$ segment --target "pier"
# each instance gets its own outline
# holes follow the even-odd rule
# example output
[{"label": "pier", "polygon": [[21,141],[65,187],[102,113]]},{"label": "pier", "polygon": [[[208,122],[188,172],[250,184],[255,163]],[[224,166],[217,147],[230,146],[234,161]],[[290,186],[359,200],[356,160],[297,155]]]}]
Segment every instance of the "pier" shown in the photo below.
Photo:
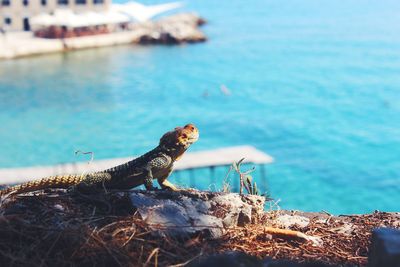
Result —
[{"label": "pier", "polygon": [[119,45],[140,44],[154,44],[158,43],[165,44],[170,44],[201,42],[205,41],[208,38],[199,30],[199,26],[206,22],[204,19],[193,13],[182,13],[165,17],[155,21],[149,21],[141,23],[135,23],[131,25],[126,29],[102,34],[65,38],[41,38],[34,36],[34,32],[8,32],[0,35],[0,60],[16,58],[36,55],[85,49],[90,48],[95,48]]},{"label": "pier", "polygon": [[[187,152],[180,160],[175,163],[175,172],[186,170],[193,170],[203,168],[209,168],[211,171],[217,167],[228,166],[235,162],[239,161],[240,159],[245,158],[244,163],[250,163],[260,165],[269,164],[273,162],[273,158],[267,154],[251,146],[235,146],[203,151],[193,152]],[[86,162],[68,163],[49,166],[40,166],[16,168],[10,168],[0,169],[0,184],[12,184],[21,183],[53,175],[72,174],[81,174],[95,171],[99,171],[119,165],[133,159],[134,157],[120,158],[101,160],[95,160],[91,162]]]}]

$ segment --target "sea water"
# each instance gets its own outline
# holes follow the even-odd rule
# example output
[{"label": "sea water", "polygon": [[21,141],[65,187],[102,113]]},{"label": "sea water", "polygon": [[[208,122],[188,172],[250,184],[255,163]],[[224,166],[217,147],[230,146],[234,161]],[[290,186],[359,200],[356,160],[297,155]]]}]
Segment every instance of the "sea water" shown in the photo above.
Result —
[{"label": "sea water", "polygon": [[[191,149],[192,151],[247,144],[255,147],[273,156],[276,163],[265,167],[267,188],[256,174],[257,181],[278,203],[281,208],[315,211],[324,210],[335,213],[361,213],[375,210],[400,211],[400,1],[342,1],[294,1],[255,0],[251,1],[233,0],[229,1],[197,0],[186,1],[183,10],[196,11],[209,21],[202,29],[210,39],[207,43],[172,46],[125,46],[87,50],[0,62],[0,168],[53,164],[87,159],[73,155],[75,150],[94,151],[96,159],[137,155],[147,151],[156,145],[160,135],[178,125],[193,122],[199,127],[201,138]],[[195,178],[200,188],[210,188],[210,180],[197,174]],[[214,188],[220,189],[226,168],[216,173]],[[185,185],[187,177],[182,177],[180,181]],[[146,1],[147,5],[161,1]]]}]

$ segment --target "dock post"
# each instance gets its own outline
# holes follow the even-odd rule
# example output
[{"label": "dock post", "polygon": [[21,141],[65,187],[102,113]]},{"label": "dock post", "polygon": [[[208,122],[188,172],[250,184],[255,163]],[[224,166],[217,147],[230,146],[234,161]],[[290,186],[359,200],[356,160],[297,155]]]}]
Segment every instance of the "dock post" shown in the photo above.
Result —
[{"label": "dock post", "polygon": [[195,180],[194,173],[194,169],[189,169],[190,176],[189,179],[190,183],[190,187],[195,187]]},{"label": "dock post", "polygon": [[211,166],[209,167],[210,171],[210,184],[213,184],[214,186],[214,188],[216,188],[216,184],[215,173],[215,166]]},{"label": "dock post", "polygon": [[260,166],[260,173],[262,190],[265,191],[267,191],[267,187],[266,174],[265,165],[263,164],[258,165]]},{"label": "dock post", "polygon": [[178,171],[174,171],[174,176],[176,177],[176,181],[180,182],[181,181],[181,177],[180,173],[181,175],[181,170],[176,170]]}]

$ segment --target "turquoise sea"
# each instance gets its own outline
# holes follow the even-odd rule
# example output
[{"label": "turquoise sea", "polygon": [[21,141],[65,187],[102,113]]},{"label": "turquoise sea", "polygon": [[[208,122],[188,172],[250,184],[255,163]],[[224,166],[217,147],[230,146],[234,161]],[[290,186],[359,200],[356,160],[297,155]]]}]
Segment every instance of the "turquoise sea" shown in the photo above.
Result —
[{"label": "turquoise sea", "polygon": [[[400,1],[365,0],[333,1],[306,0],[265,0],[241,1],[187,0],[184,10],[196,11],[210,22],[203,28],[210,40],[201,44],[173,46],[124,46],[81,51],[0,62],[0,168],[52,164],[86,159],[74,156],[75,149],[94,151],[96,159],[137,155],[155,146],[161,134],[177,125],[193,122],[201,129],[201,139],[190,149],[201,150],[226,146],[249,144],[273,156],[277,162],[266,167],[268,190],[279,202],[281,208],[315,211],[324,210],[335,213],[361,213],[376,210],[400,212]],[[209,180],[196,175],[201,188],[208,187]],[[231,92],[229,96],[221,93],[220,86],[225,85]],[[226,170],[220,170],[217,182],[218,187]],[[146,1],[147,5],[161,1]]]}]

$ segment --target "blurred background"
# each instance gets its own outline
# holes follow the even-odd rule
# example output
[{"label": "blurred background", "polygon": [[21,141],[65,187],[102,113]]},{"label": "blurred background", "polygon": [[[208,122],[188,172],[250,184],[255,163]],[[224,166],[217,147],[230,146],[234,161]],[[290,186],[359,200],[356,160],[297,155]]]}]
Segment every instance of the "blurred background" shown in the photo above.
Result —
[{"label": "blurred background", "polygon": [[[200,140],[191,147],[191,152],[237,145],[251,145],[275,158],[275,163],[264,166],[266,181],[261,181],[260,167],[253,173],[261,192],[267,192],[278,201],[281,208],[314,211],[325,210],[336,214],[370,212],[375,210],[399,211],[400,191],[400,1],[356,0],[343,1],[291,0],[280,1],[266,0],[242,1],[187,0],[179,11],[195,11],[209,22],[202,29],[210,39],[205,43],[170,46],[145,46],[131,45],[94,49],[0,61],[0,169],[62,163],[88,159],[74,155],[75,150],[93,151],[96,159],[103,159],[139,155],[156,146],[161,135],[176,126],[192,122],[200,128]],[[195,174],[183,171],[172,175],[172,181],[181,185],[189,185],[189,176],[193,175],[197,188],[220,190],[228,167],[222,167],[215,170],[211,181],[208,170],[198,170]],[[167,1],[142,1],[143,4],[159,4]]]}]

